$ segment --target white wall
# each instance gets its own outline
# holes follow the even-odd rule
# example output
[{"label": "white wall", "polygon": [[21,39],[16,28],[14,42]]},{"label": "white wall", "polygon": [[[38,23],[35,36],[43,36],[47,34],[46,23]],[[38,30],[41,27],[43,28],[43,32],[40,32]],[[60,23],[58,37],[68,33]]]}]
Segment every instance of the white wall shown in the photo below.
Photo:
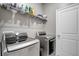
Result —
[{"label": "white wall", "polygon": [[66,6],[73,4],[71,3],[72,4],[68,3],[45,3],[44,5],[43,3],[43,8],[44,14],[48,15],[47,16],[47,20],[48,20],[46,24],[45,31],[50,34],[56,34],[56,9],[62,8]]}]

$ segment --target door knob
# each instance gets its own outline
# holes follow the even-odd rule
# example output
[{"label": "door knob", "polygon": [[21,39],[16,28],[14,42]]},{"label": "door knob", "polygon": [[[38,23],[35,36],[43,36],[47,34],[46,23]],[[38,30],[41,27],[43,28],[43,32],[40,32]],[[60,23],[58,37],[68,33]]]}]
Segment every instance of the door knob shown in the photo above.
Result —
[{"label": "door knob", "polygon": [[57,35],[58,38],[60,38],[60,35]]}]

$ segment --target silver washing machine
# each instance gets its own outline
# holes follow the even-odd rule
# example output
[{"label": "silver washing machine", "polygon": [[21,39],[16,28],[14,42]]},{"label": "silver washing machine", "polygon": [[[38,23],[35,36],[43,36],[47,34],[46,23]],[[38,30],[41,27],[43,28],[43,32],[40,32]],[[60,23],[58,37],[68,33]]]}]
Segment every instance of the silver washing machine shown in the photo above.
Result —
[{"label": "silver washing machine", "polygon": [[26,33],[19,33],[17,36],[16,34],[12,32],[7,32],[9,33],[3,33],[3,35],[1,43],[1,55],[4,56],[39,56],[39,47],[40,43],[39,45],[39,40],[31,38],[28,37]]},{"label": "silver washing machine", "polygon": [[56,46],[56,42],[55,35],[47,35],[46,32],[37,32],[36,37],[36,38],[40,40],[40,56],[48,56],[52,54],[55,55]]}]

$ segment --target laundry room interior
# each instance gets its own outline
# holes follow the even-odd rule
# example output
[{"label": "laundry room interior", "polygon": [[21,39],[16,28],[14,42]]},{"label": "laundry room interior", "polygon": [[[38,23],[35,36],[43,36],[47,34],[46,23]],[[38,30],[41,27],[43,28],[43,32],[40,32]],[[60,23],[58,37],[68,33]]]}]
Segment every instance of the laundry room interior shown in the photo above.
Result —
[{"label": "laundry room interior", "polygon": [[79,39],[78,41],[79,35],[78,36],[79,30],[79,26],[77,25],[79,25],[78,21],[79,17],[78,19],[79,11],[79,3],[0,3],[0,56],[79,56]]}]

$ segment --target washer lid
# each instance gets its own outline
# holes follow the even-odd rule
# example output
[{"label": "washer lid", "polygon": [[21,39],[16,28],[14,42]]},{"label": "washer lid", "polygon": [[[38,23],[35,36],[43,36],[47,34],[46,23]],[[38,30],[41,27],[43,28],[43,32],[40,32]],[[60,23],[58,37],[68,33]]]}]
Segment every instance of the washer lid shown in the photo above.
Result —
[{"label": "washer lid", "polygon": [[25,47],[27,47],[36,43],[40,41],[37,39],[35,40],[34,40],[27,42],[27,41],[22,43],[10,46],[7,47],[8,52],[15,51],[21,49]]}]

